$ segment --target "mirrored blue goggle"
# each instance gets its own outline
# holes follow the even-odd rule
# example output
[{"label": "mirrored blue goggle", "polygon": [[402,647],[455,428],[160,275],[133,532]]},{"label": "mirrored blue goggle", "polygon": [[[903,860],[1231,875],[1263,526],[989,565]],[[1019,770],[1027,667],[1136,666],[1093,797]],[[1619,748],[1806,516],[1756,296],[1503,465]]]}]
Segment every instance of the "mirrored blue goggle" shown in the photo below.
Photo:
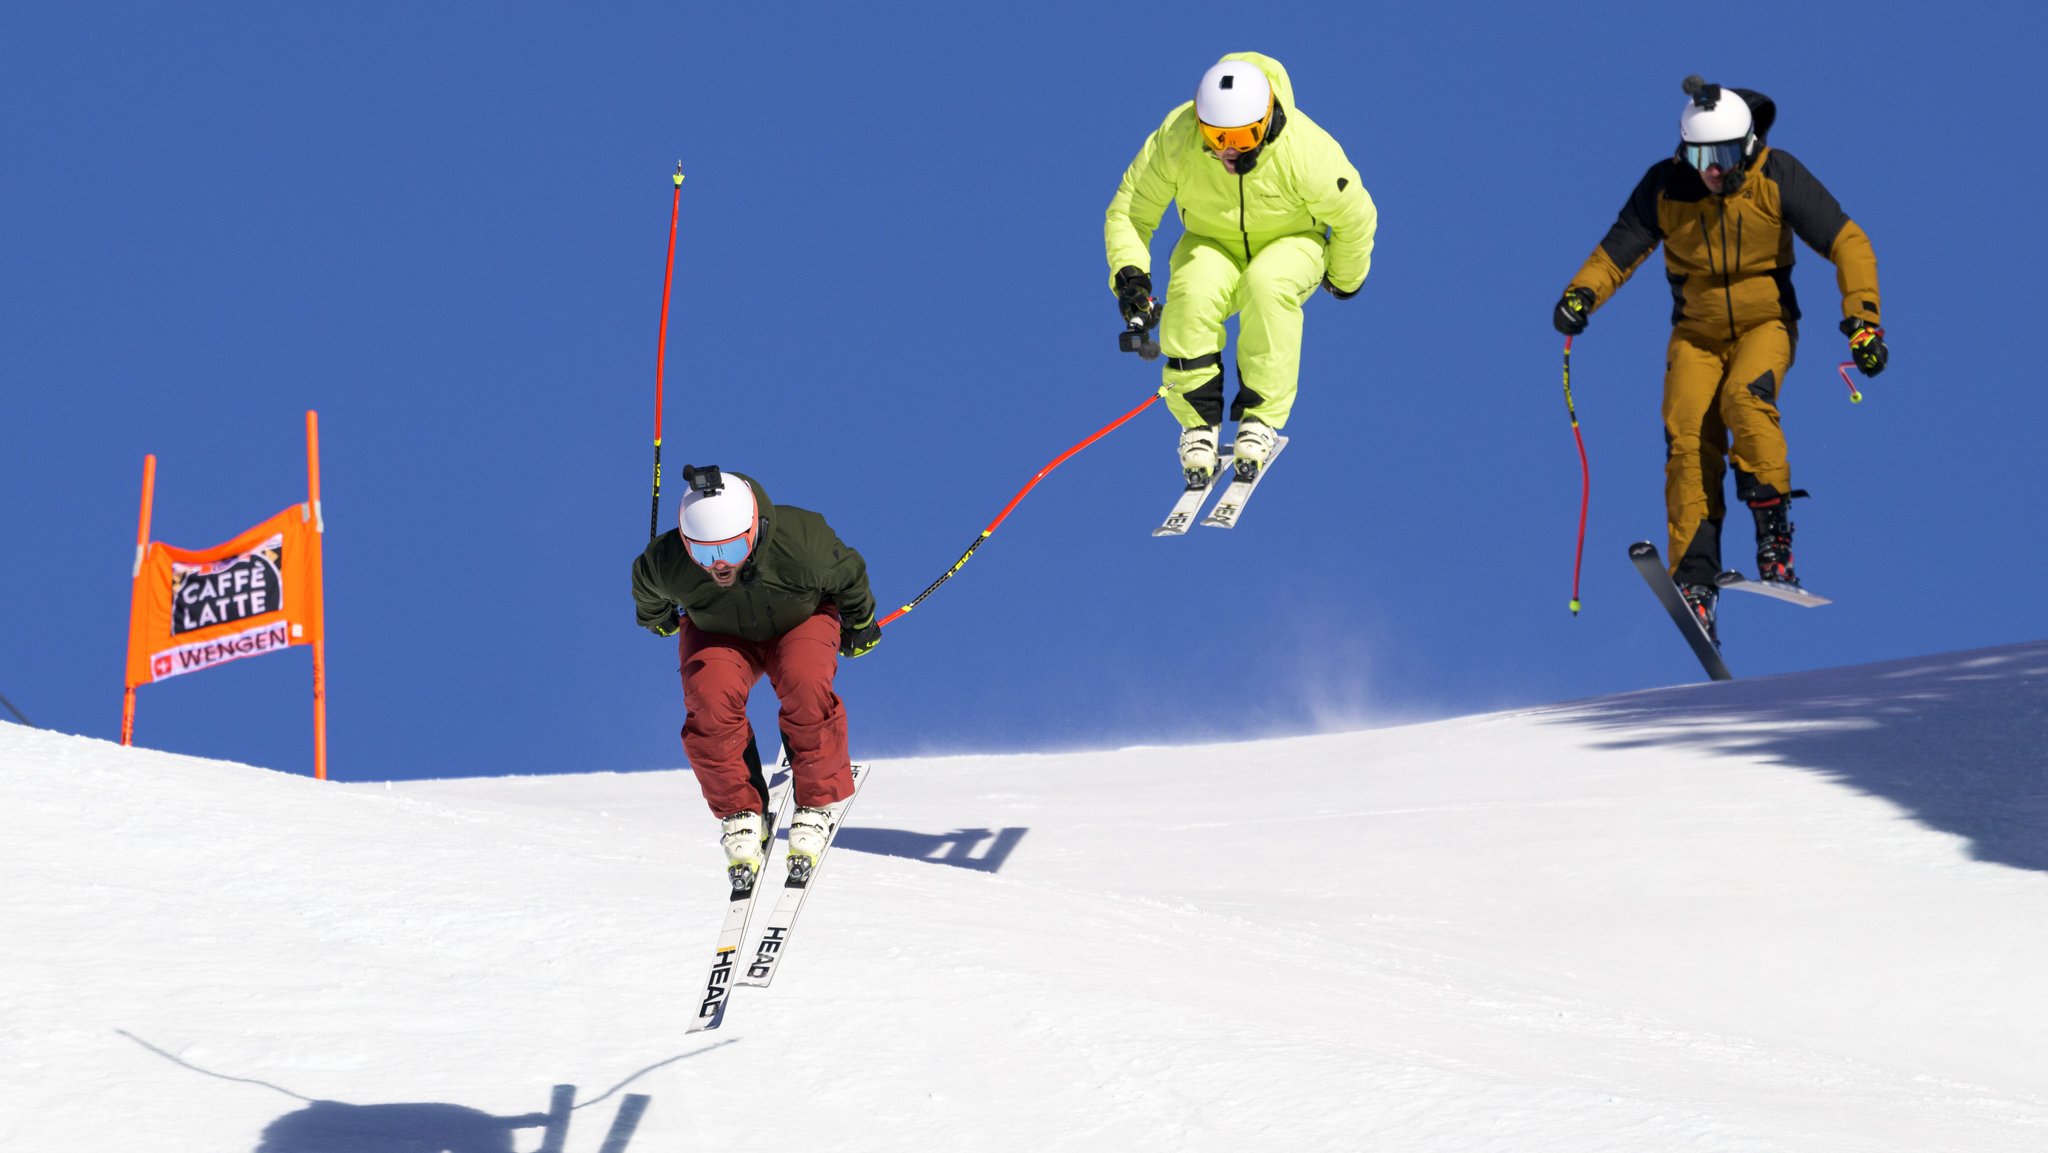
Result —
[{"label": "mirrored blue goggle", "polygon": [[1739,168],[1743,160],[1744,145],[1740,140],[1713,144],[1686,144],[1683,150],[1685,159],[1695,170],[1703,173],[1711,167],[1718,167],[1724,172],[1732,172]]},{"label": "mirrored blue goggle", "polygon": [[735,566],[742,564],[750,553],[750,541],[744,535],[715,543],[705,543],[684,538],[691,558],[706,569],[719,562]]}]

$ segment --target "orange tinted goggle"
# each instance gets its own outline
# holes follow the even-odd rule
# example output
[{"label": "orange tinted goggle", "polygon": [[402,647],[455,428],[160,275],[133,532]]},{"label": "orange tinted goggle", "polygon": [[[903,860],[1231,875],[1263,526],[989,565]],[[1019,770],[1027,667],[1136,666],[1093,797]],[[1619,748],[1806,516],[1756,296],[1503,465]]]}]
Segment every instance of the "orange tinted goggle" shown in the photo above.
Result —
[{"label": "orange tinted goggle", "polygon": [[1220,153],[1230,148],[1241,152],[1249,152],[1258,148],[1263,140],[1271,116],[1251,125],[1232,128],[1218,128],[1198,121],[1198,127],[1205,145],[1210,151]]}]

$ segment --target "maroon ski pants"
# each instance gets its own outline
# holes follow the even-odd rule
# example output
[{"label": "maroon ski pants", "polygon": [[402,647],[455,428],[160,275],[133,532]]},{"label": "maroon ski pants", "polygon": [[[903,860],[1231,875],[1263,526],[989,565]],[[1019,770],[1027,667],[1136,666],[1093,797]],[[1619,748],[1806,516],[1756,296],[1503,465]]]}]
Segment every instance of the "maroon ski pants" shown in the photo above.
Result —
[{"label": "maroon ski pants", "polygon": [[822,807],[853,795],[845,708],[833,688],[840,638],[840,614],[829,604],[783,636],[767,641],[754,641],[700,630],[685,619],[680,632],[681,677],[687,714],[682,734],[683,747],[712,813],[720,819],[762,806],[743,758],[750,732],[746,708],[751,689],[765,673],[780,701],[779,724],[789,746],[797,805]]}]

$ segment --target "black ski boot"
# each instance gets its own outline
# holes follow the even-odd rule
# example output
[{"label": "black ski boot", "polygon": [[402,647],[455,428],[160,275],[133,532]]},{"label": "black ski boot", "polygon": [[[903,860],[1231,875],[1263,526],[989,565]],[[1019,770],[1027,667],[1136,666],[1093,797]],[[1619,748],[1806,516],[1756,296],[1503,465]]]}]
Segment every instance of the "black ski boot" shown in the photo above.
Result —
[{"label": "black ski boot", "polygon": [[1754,517],[1756,530],[1758,579],[1763,582],[1772,582],[1798,587],[1799,583],[1793,568],[1792,536],[1794,527],[1789,518],[1789,496],[1782,496],[1772,492],[1768,497],[1747,501]]},{"label": "black ski boot", "polygon": [[1710,640],[1718,649],[1720,645],[1716,624],[1716,610],[1718,587],[1712,584],[1681,584],[1679,588],[1680,594]]}]

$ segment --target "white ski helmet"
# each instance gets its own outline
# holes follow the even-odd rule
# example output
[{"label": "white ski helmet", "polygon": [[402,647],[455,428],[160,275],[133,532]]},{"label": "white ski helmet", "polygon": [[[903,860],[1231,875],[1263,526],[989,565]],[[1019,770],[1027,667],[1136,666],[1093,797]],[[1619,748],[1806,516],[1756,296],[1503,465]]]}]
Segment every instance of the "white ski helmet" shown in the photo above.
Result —
[{"label": "white ski helmet", "polygon": [[1703,175],[1711,168],[1716,168],[1727,183],[1723,192],[1732,192],[1741,182],[1745,168],[1756,146],[1753,117],[1748,103],[1739,93],[1705,82],[1698,75],[1688,76],[1681,86],[1690,99],[1681,114],[1681,142],[1678,156]]},{"label": "white ski helmet", "polygon": [[1709,144],[1747,141],[1754,127],[1748,103],[1739,96],[1716,85],[1707,85],[1697,76],[1687,77],[1684,88],[1690,99],[1681,114],[1681,140],[1688,144]]},{"label": "white ski helmet", "polygon": [[1275,101],[1268,78],[1255,64],[1238,60],[1224,60],[1209,68],[1201,78],[1195,98],[1195,109],[1205,142],[1214,152],[1233,147],[1243,152],[1253,151],[1264,143]]},{"label": "white ski helmet", "polygon": [[733,473],[721,473],[716,492],[707,493],[694,482],[681,501],[679,531],[693,558],[707,567],[718,560],[739,565],[750,555],[757,538],[758,507],[752,486],[744,477]]}]

